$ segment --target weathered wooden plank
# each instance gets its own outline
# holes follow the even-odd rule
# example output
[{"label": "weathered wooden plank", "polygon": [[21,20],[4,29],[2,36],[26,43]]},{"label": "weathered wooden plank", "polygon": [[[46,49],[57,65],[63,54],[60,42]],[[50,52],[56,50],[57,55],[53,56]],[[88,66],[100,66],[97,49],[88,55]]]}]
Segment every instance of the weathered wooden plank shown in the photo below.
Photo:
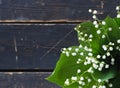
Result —
[{"label": "weathered wooden plank", "polygon": [[[83,20],[87,20],[91,18],[91,16],[88,12],[89,7],[90,8],[99,10],[100,14],[102,10],[101,3],[102,0],[1,0],[0,5],[0,20],[5,21],[7,22],[11,20],[13,22],[17,21],[21,21],[40,22],[46,22],[44,21],[51,22],[56,22],[60,21],[64,22],[65,21],[69,22],[70,21],[77,22],[77,21],[79,22]],[[110,0],[105,0],[108,1]]]},{"label": "weathered wooden plank", "polygon": [[98,10],[98,14],[100,14],[99,18],[102,19],[106,17],[106,15],[115,16],[115,6],[120,4],[120,0],[115,0],[113,3],[113,0],[0,0],[0,22],[14,22],[18,21],[19,22],[79,22],[92,19],[91,18],[91,16],[88,12],[89,7],[90,8],[92,9],[96,9]]},{"label": "weathered wooden plank", "polygon": [[46,77],[52,73],[49,72],[0,72],[0,88],[59,88],[58,86],[49,82],[45,80]]},{"label": "weathered wooden plank", "polygon": [[55,66],[55,64],[58,59],[60,55],[60,49],[64,47],[67,47],[72,45],[76,45],[78,44],[77,40],[77,36],[75,31],[72,29],[77,25],[75,24],[0,24],[0,69],[53,69]]},{"label": "weathered wooden plank", "polygon": [[116,6],[120,5],[120,0],[114,0],[116,1],[110,0],[104,0],[104,6],[103,10],[105,15],[104,14],[104,18],[107,14],[108,15],[112,17],[115,17],[117,13],[116,8]]}]

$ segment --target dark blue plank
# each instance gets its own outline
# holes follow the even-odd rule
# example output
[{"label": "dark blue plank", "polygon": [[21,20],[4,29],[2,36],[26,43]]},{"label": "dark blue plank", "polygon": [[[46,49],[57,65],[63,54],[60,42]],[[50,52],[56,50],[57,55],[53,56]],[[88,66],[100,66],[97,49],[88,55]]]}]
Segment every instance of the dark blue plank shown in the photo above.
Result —
[{"label": "dark blue plank", "polygon": [[120,5],[120,0],[114,0],[116,1],[110,0],[105,0],[104,3],[104,9],[103,10],[105,15],[104,16],[108,15],[112,17],[115,17],[117,13],[116,8],[116,6]]},{"label": "dark blue plank", "polygon": [[62,21],[77,21],[86,20],[90,19],[90,14],[89,16],[88,9],[90,8],[95,9],[95,8],[99,10],[99,12],[102,8],[101,7],[101,0],[1,0],[0,7],[0,19],[3,20],[10,20],[21,21],[25,20],[27,21],[32,20],[32,21],[36,20],[41,21],[53,21],[57,20]]},{"label": "dark blue plank", "polygon": [[77,40],[77,35],[75,31],[72,29],[77,25],[75,24],[20,24],[7,25],[1,24],[0,27],[0,69],[52,69],[54,68],[57,61],[59,59],[60,53],[61,48],[70,46],[79,44],[78,43]]},{"label": "dark blue plank", "polygon": [[46,77],[52,73],[49,72],[0,72],[0,88],[61,88],[57,86],[56,85],[49,82],[45,80]]}]

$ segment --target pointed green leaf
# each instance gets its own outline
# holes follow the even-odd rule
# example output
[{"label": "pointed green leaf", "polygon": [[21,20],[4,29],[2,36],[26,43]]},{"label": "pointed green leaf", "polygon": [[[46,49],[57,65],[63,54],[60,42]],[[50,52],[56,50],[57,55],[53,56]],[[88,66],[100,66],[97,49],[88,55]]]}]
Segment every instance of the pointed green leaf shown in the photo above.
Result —
[{"label": "pointed green leaf", "polygon": [[116,72],[114,68],[110,69],[104,71],[101,71],[95,70],[95,73],[92,74],[93,78],[97,81],[98,79],[102,79],[100,80],[104,81],[114,78],[116,76]]},{"label": "pointed green leaf", "polygon": [[[57,63],[56,67],[52,75],[46,79],[57,84],[63,87],[64,85],[64,83],[67,78],[71,78],[73,76],[77,73],[77,69],[81,68],[79,69],[84,70],[86,70],[89,66],[84,67],[84,64],[83,63],[85,59],[85,56],[82,56],[78,55],[80,52],[83,52],[86,56],[88,52],[83,49],[76,46],[77,47],[68,47],[73,49],[70,51],[67,49],[65,52],[68,52],[69,51],[69,56],[65,56],[67,55],[64,53],[61,54],[60,59]],[[80,49],[79,50],[76,56],[72,56],[72,53],[74,53],[75,49]],[[79,58],[81,61],[80,63],[82,64],[76,64],[76,63]]]},{"label": "pointed green leaf", "polygon": [[[95,27],[92,22],[85,22],[85,23],[82,23],[78,25],[78,27],[77,27],[78,29],[77,29],[77,32],[78,32],[78,39],[81,45],[82,44],[83,45],[91,46],[92,49],[93,49],[93,53],[97,54],[99,52],[100,45],[99,44],[100,44],[100,38],[98,34],[96,34],[97,29]],[[92,41],[90,42],[90,39],[89,36],[92,36]],[[84,37],[87,34],[87,37]],[[84,40],[82,40],[83,38]],[[79,28],[78,27],[79,27]]]}]

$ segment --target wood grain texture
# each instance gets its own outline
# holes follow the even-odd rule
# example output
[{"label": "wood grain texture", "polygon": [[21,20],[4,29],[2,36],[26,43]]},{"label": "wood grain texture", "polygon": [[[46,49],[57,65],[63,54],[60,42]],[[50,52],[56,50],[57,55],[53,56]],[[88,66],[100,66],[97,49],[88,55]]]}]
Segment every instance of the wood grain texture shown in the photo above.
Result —
[{"label": "wood grain texture", "polygon": [[61,88],[56,85],[49,82],[44,79],[52,73],[49,72],[0,72],[0,88]]},{"label": "wood grain texture", "polygon": [[73,28],[77,25],[75,24],[0,24],[0,69],[52,69],[54,68],[57,61],[59,59],[60,53],[61,48],[68,47],[74,45],[78,45],[77,39],[77,35]]},{"label": "wood grain texture", "polygon": [[120,5],[120,0],[114,0],[116,1],[110,0],[104,0],[104,6],[103,10],[105,15],[104,14],[104,19],[106,15],[108,15],[112,17],[115,17],[117,13],[116,9],[117,8],[115,7]]},{"label": "wood grain texture", "polygon": [[0,22],[82,22],[87,20],[91,20],[91,14],[88,13],[88,9],[94,9],[98,10],[98,17],[101,19],[105,18],[107,15],[114,16],[115,16],[115,6],[120,4],[120,0],[114,0],[116,1],[110,0],[0,0]]},{"label": "wood grain texture", "polygon": [[[88,12],[88,10],[89,8],[96,9],[100,12],[102,11],[101,2],[101,0],[1,0],[0,5],[0,20],[6,22],[11,22],[9,21],[15,22],[15,21],[32,22],[64,22],[79,22],[85,20],[87,20],[91,18],[91,16]],[[108,1],[110,0],[105,0]]]}]

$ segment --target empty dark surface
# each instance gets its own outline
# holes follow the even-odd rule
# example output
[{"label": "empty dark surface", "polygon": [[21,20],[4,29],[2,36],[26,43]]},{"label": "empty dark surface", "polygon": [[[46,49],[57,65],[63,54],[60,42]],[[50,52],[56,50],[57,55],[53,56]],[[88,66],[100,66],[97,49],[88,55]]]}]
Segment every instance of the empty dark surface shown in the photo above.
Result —
[{"label": "empty dark surface", "polygon": [[[88,10],[88,8],[99,8],[101,4],[99,0],[85,0],[87,1],[83,0],[1,0],[0,9],[1,12],[4,12],[0,14],[1,20],[39,20],[43,21],[56,20],[76,20],[83,19],[81,20],[85,19],[84,20],[88,18],[88,15],[86,14]],[[7,14],[8,13],[10,14]]]},{"label": "empty dark surface", "polygon": [[0,88],[61,88],[56,85],[51,83],[50,83],[45,80],[46,77],[52,73],[48,72],[33,72],[35,73],[31,72],[6,72],[8,73],[4,72],[0,72]]},{"label": "empty dark surface", "polygon": [[80,22],[82,21],[91,19],[91,15],[88,13],[88,9],[94,9],[98,10],[98,14],[101,15],[100,18],[104,18],[108,13],[111,16],[115,16],[115,6],[120,4],[120,0],[86,0],[0,0],[0,19],[3,21],[10,22],[10,20],[13,21],[25,21],[36,22],[34,21],[43,22],[54,22],[52,21],[58,22],[62,21],[71,22],[71,21],[76,22]]},{"label": "empty dark surface", "polygon": [[2,25],[1,23],[0,28],[0,69],[53,69],[55,66],[56,61],[59,59],[61,48],[70,46],[79,44],[78,43],[77,40],[77,35],[73,28],[77,24],[37,24],[21,25],[18,24],[14,25]]}]

